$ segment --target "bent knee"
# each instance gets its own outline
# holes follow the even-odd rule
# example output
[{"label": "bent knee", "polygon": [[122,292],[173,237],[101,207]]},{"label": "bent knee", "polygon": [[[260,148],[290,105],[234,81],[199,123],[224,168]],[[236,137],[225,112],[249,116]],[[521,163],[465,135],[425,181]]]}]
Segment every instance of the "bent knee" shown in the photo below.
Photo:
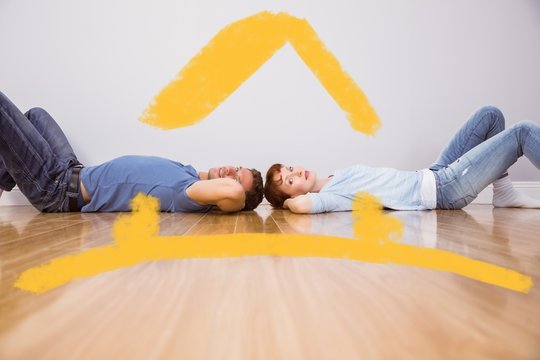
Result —
[{"label": "bent knee", "polygon": [[523,129],[529,130],[532,129],[538,129],[539,127],[539,126],[536,122],[529,120],[523,120],[518,122],[513,126]]},{"label": "bent knee", "polygon": [[524,120],[516,123],[510,128],[515,135],[523,142],[531,135],[537,138],[540,138],[540,126],[536,123],[532,121],[528,120]]},{"label": "bent knee", "polygon": [[515,128],[521,135],[527,135],[533,133],[539,134],[540,136],[540,126],[536,123],[532,121],[528,120],[523,120],[518,122],[511,128]]},{"label": "bent knee", "polygon": [[478,109],[476,114],[481,117],[483,121],[488,121],[493,125],[490,125],[496,128],[500,131],[504,130],[505,126],[505,119],[502,111],[498,108],[492,105],[485,105]]},{"label": "bent knee", "polygon": [[498,108],[492,105],[483,105],[478,111],[484,114],[488,114],[495,118],[501,119],[504,120],[504,116],[501,110]]},{"label": "bent knee", "polygon": [[28,117],[46,115],[48,115],[47,111],[40,107],[33,107],[25,113],[25,116]]}]

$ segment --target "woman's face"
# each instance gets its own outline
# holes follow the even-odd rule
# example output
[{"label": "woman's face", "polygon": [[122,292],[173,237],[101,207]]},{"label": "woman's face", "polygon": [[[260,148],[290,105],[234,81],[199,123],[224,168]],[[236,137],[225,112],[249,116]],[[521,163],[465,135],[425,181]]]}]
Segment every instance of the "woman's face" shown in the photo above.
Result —
[{"label": "woman's face", "polygon": [[273,178],[274,182],[278,184],[278,188],[286,194],[292,197],[305,194],[311,191],[315,184],[316,178],[315,172],[307,170],[301,167],[283,166],[280,172],[275,174]]}]

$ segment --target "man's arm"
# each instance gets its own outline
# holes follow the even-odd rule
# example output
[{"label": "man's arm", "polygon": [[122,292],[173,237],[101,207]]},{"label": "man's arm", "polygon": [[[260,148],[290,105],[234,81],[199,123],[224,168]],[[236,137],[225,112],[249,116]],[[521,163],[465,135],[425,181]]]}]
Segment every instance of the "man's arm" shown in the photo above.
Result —
[{"label": "man's arm", "polygon": [[311,200],[309,195],[305,194],[292,198],[286,199],[283,205],[285,209],[286,208],[295,213],[304,214],[311,212]]},{"label": "man's arm", "polygon": [[215,205],[225,212],[232,212],[241,210],[244,206],[245,200],[245,193],[243,187],[235,180],[228,178],[218,178],[220,179],[205,180],[201,180],[194,183],[186,190],[187,195],[193,200],[201,204],[211,205]]}]

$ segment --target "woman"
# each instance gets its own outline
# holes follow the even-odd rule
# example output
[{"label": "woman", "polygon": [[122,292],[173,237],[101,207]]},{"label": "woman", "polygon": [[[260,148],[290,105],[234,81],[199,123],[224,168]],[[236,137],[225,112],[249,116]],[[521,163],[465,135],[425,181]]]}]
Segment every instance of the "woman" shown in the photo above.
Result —
[{"label": "woman", "polygon": [[523,121],[505,130],[504,116],[496,107],[486,106],[476,111],[453,138],[434,164],[428,169],[416,171],[403,171],[387,168],[375,168],[359,165],[337,171],[329,178],[318,178],[315,172],[298,167],[284,166],[280,164],[273,164],[266,174],[265,196],[272,206],[287,208],[296,213],[315,213],[335,211],[350,211],[355,194],[359,192],[367,192],[378,197],[384,207],[397,210],[461,209],[474,200],[479,193],[490,184],[494,185],[493,203],[495,207],[509,207],[540,208],[540,200],[529,198],[515,192],[506,170],[523,154],[540,170],[540,126],[530,121]]}]

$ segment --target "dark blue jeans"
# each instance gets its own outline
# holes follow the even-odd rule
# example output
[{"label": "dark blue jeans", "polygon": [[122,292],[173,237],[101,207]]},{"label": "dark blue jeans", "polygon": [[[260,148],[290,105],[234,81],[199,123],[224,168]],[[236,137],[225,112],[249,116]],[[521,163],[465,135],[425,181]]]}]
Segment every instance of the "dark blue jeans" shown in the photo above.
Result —
[{"label": "dark blue jeans", "polygon": [[69,194],[67,190],[72,167],[80,164],[65,135],[51,116],[44,110],[40,108],[34,108],[24,114],[0,91],[0,188],[8,192],[16,185],[36,209],[45,212],[54,212],[69,211],[69,201],[68,196],[77,196],[77,194]]}]

